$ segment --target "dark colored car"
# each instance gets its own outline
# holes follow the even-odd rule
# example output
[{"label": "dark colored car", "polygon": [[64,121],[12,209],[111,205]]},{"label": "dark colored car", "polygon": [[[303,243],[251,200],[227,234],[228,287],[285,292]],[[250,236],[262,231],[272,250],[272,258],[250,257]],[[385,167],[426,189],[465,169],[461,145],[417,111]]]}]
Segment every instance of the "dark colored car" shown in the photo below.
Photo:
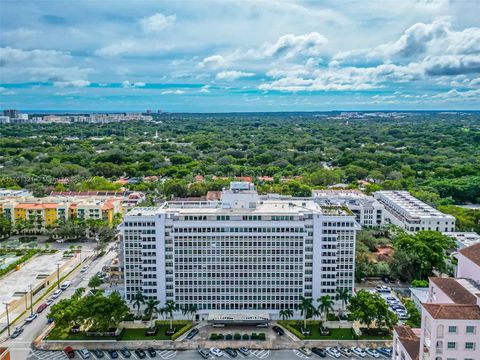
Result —
[{"label": "dark colored car", "polygon": [[120,350],[120,351],[122,355],[126,358],[130,358],[131,357],[131,353],[129,349],[125,347]]},{"label": "dark colored car", "polygon": [[91,351],[95,356],[95,357],[99,358],[103,358],[104,357],[104,353],[99,349],[95,349]]},{"label": "dark colored car", "polygon": [[136,356],[140,359],[142,359],[146,358],[146,354],[144,350],[140,349],[136,349],[135,352]]},{"label": "dark colored car", "polygon": [[150,357],[156,357],[156,351],[152,348],[148,348],[147,351]]},{"label": "dark colored car", "polygon": [[39,313],[40,313],[48,307],[49,306],[45,303],[42,304],[38,307],[36,312]]},{"label": "dark colored car", "polygon": [[73,358],[75,357],[75,353],[72,347],[70,346],[68,346],[64,348],[64,352],[68,359],[69,358]]},{"label": "dark colored car", "polygon": [[377,352],[386,357],[391,357],[392,355],[392,348],[382,347],[376,349],[377,351]]},{"label": "dark colored car", "polygon": [[108,350],[108,352],[111,358],[113,359],[117,359],[119,356],[117,351],[115,350]]},{"label": "dark colored car", "polygon": [[24,328],[22,326],[20,327],[15,328],[14,332],[12,333],[10,337],[13,339],[17,337],[23,332]]},{"label": "dark colored car", "polygon": [[313,349],[312,347],[312,352],[321,357],[326,357],[327,354],[326,353],[325,349],[321,348],[318,348],[314,347]]},{"label": "dark colored car", "polygon": [[200,332],[199,331],[197,328],[195,328],[191,330],[188,334],[186,338],[190,340],[196,335]]},{"label": "dark colored car", "polygon": [[232,357],[237,357],[237,351],[229,347],[230,348],[226,348],[224,351],[229,355]]},{"label": "dark colored car", "polygon": [[278,335],[284,335],[285,333],[283,329],[278,326],[273,326],[272,330],[273,329]]}]

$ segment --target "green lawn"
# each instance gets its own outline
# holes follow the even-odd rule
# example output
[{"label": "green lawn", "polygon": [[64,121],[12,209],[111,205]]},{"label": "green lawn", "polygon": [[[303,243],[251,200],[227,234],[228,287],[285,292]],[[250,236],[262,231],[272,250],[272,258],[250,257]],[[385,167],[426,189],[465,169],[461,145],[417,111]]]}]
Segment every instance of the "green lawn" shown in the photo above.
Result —
[{"label": "green lawn", "polygon": [[[121,341],[134,340],[171,340],[172,336],[165,335],[165,333],[169,328],[169,324],[159,320],[157,323],[157,334],[154,336],[146,336],[146,328],[138,329],[125,329],[119,337],[112,337],[86,336],[84,332],[73,334],[68,331],[70,330],[55,326],[49,334],[46,340],[117,340]],[[189,321],[174,321],[174,328],[175,326],[178,333],[185,325],[192,323]]]},{"label": "green lawn", "polygon": [[[330,335],[326,336],[321,335],[319,329],[319,321],[308,321],[307,326],[311,332],[311,336],[305,336],[305,340],[356,340],[352,332],[351,328],[341,329],[330,329]],[[363,340],[392,340],[392,335],[386,335],[364,334],[357,338]],[[296,321],[290,321],[287,323],[299,332],[300,332],[301,325]]]}]

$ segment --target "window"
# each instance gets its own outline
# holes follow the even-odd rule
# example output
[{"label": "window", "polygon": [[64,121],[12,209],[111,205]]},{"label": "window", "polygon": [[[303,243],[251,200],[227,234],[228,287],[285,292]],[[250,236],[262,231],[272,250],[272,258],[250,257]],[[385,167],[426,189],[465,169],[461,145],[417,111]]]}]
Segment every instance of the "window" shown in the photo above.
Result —
[{"label": "window", "polygon": [[456,342],[448,342],[447,348],[450,349],[456,349]]},{"label": "window", "polygon": [[475,334],[475,326],[466,326],[466,333],[469,334]]},{"label": "window", "polygon": [[466,342],[465,345],[465,350],[475,350],[475,343],[471,342]]},{"label": "window", "polygon": [[448,332],[451,333],[457,333],[457,326],[449,326],[448,328]]}]

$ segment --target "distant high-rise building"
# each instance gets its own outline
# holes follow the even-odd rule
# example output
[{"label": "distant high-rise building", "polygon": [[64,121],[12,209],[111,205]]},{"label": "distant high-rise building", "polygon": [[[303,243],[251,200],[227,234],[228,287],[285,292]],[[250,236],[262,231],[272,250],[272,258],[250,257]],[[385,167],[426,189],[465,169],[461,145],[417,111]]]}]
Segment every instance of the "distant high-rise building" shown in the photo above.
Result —
[{"label": "distant high-rise building", "polygon": [[11,118],[17,118],[18,116],[18,111],[16,110],[4,110],[3,113],[4,116],[7,116]]}]

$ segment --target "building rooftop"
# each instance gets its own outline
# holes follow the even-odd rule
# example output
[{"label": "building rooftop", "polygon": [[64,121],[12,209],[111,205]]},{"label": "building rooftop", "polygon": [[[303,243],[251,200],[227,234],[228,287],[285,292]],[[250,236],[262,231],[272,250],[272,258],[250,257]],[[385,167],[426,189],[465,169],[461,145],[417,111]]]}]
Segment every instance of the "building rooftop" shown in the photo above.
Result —
[{"label": "building rooftop", "polygon": [[434,319],[457,320],[480,320],[480,308],[478,305],[460,304],[435,304],[425,303],[422,304],[424,308]]},{"label": "building rooftop", "polygon": [[473,294],[479,292],[480,290],[476,289],[467,279],[446,278],[432,277],[428,279],[433,283],[439,288],[456,304],[477,304],[477,297]]},{"label": "building rooftop", "polygon": [[401,325],[403,326],[396,326],[394,329],[398,336],[398,338],[411,358],[411,359],[415,360],[419,359],[420,343],[420,338],[418,334],[414,330],[407,326]]},{"label": "building rooftop", "polygon": [[443,232],[443,234],[451,237],[455,239],[456,242],[459,249],[471,246],[480,243],[480,235],[475,232]]},{"label": "building rooftop", "polygon": [[476,264],[480,266],[480,242],[476,244],[459,250],[459,253],[463,255]]},{"label": "building rooftop", "polygon": [[413,217],[422,218],[437,217],[441,217],[455,219],[452,215],[442,213],[436,209],[414,197],[407,191],[379,191],[375,193],[376,197],[381,196],[391,201],[408,214]]}]

